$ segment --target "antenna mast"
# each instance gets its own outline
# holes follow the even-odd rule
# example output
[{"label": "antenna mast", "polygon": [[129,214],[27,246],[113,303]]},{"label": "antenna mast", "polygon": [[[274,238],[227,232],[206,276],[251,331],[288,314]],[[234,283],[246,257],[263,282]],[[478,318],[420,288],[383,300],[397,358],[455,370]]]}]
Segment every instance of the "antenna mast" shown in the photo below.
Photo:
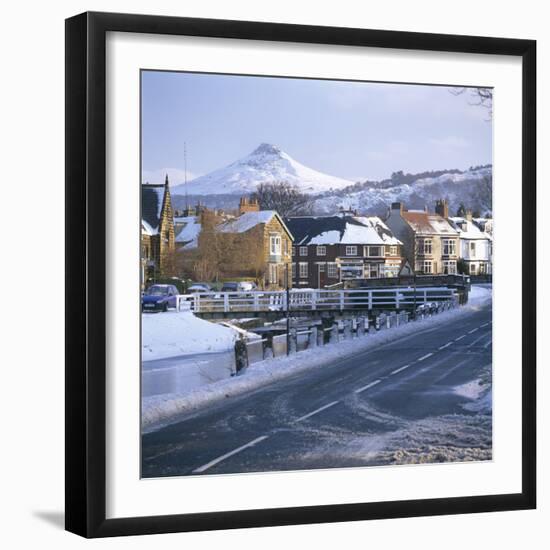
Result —
[{"label": "antenna mast", "polygon": [[188,193],[187,184],[187,156],[186,147],[186,143],[184,140],[184,183],[185,195],[186,215],[188,215],[189,211]]}]

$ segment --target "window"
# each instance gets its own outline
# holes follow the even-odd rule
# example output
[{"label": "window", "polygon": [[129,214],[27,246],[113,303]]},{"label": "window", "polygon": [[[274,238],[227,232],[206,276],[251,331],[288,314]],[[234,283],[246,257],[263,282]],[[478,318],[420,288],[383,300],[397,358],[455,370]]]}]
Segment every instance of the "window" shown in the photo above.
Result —
[{"label": "window", "polygon": [[423,273],[427,274],[431,274],[433,272],[432,269],[432,262],[430,261],[424,261],[423,264]]},{"label": "window", "polygon": [[370,278],[377,278],[378,276],[378,264],[369,264],[367,267],[368,272],[367,270],[368,276]]},{"label": "window", "polygon": [[292,278],[295,279],[296,277],[296,264],[294,261],[292,264]]},{"label": "window", "polygon": [[357,246],[346,246],[346,256],[357,256]]},{"label": "window", "polygon": [[281,253],[281,239],[280,235],[270,235],[270,254],[273,255],[280,255]]},{"label": "window", "polygon": [[394,245],[393,245],[389,247],[389,254],[392,256],[397,256],[398,254],[398,247]]},{"label": "window", "polygon": [[300,278],[307,278],[308,276],[308,263],[306,262],[300,262],[299,265],[299,274]]},{"label": "window", "polygon": [[443,242],[443,255],[454,255],[456,252],[456,241],[453,239],[445,239]]},{"label": "window", "polygon": [[317,246],[316,252],[317,256],[326,256],[326,246]]},{"label": "window", "polygon": [[269,283],[272,284],[277,284],[278,281],[277,266],[276,264],[269,264]]},{"label": "window", "polygon": [[475,241],[471,241],[469,244],[469,253],[471,258],[475,258],[476,254],[476,245]]},{"label": "window", "polygon": [[338,276],[338,268],[336,263],[328,263],[328,265],[327,274],[329,278],[337,278]]},{"label": "window", "polygon": [[292,249],[292,256],[295,256],[296,254],[296,247],[293,246]]},{"label": "window", "polygon": [[286,238],[282,240],[283,246],[283,254],[287,255],[288,253],[288,241]]},{"label": "window", "polygon": [[424,239],[423,244],[423,250],[424,254],[429,255],[433,254],[432,253],[432,240],[430,239]]},{"label": "window", "polygon": [[323,263],[319,263],[318,265],[319,273],[324,273],[325,271],[325,264]]},{"label": "window", "polygon": [[308,250],[307,246],[301,246],[299,249],[300,256],[307,256],[308,254]]},{"label": "window", "polygon": [[457,270],[456,269],[456,261],[452,260],[446,260],[448,261],[443,261],[443,270],[444,274],[456,274]]},{"label": "window", "polygon": [[382,256],[381,249],[381,247],[379,246],[369,246],[369,256],[374,257],[378,257]]}]

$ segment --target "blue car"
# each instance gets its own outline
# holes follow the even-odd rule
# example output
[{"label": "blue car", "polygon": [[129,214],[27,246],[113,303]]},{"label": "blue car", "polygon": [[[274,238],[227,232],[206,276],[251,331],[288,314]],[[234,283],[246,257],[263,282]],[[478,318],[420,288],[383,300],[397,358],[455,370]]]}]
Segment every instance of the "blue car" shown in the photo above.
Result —
[{"label": "blue car", "polygon": [[142,311],[153,311],[167,311],[169,307],[176,308],[177,304],[177,296],[179,293],[176,286],[167,284],[154,284],[147,289],[142,296]]}]

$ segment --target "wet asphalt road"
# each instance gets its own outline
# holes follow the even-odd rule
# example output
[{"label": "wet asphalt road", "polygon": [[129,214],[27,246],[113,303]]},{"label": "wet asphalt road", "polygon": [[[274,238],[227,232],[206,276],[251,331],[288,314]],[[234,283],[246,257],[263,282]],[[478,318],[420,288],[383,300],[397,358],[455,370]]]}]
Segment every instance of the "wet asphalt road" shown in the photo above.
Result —
[{"label": "wet asphalt road", "polygon": [[142,437],[142,477],[154,477],[363,466],[369,463],[358,454],[316,452],[358,436],[379,435],[392,432],[410,422],[442,415],[465,414],[463,406],[469,399],[454,393],[453,388],[477,379],[491,362],[492,346],[491,306],[489,305],[453,321],[423,329],[414,334],[355,355],[323,368],[306,371],[250,393],[230,398],[171,425]]}]

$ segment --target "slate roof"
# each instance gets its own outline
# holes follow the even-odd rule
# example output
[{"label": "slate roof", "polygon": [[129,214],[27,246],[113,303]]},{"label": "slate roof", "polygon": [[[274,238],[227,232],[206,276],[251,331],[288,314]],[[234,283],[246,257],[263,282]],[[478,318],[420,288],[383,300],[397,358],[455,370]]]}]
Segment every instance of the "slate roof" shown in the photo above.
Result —
[{"label": "slate roof", "polygon": [[250,212],[245,212],[236,218],[223,223],[218,226],[218,231],[225,233],[243,233],[260,224],[267,224],[275,217],[280,221],[282,225],[292,239],[293,235],[277,212],[273,210],[262,210],[264,211]]},{"label": "slate roof", "polygon": [[411,226],[416,233],[423,234],[431,234],[454,235],[458,233],[456,229],[453,228],[447,220],[437,214],[433,214],[421,211],[403,211],[402,214],[403,219]]},{"label": "slate roof", "polygon": [[158,233],[165,190],[165,184],[142,184],[141,189],[141,200],[142,218],[150,227],[153,234]]},{"label": "slate roof", "polygon": [[315,216],[293,217],[284,220],[295,238],[295,244],[299,245],[340,244],[349,244],[398,245],[403,244],[393,234],[386,224],[378,217],[346,216]]}]

